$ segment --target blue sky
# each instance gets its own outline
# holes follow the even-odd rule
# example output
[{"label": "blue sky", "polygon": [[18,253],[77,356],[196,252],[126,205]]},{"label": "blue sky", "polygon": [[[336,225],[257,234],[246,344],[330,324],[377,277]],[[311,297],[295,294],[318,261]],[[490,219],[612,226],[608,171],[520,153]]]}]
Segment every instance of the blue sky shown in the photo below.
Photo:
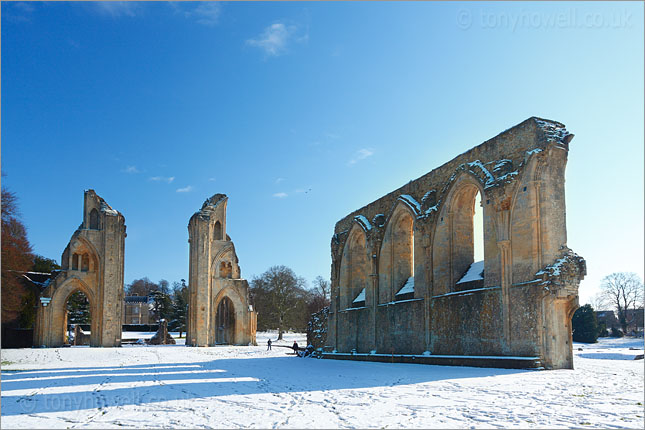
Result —
[{"label": "blue sky", "polygon": [[187,222],[208,196],[220,192],[229,195],[228,232],[235,243],[244,277],[250,279],[275,264],[285,264],[310,281],[317,275],[329,277],[331,260],[329,245],[335,222],[355,209],[420,176],[483,141],[534,115],[564,122],[573,134],[566,177],[568,246],[587,259],[588,275],[580,290],[582,304],[595,292],[602,277],[614,271],[635,271],[643,278],[644,47],[643,3],[153,3],[2,3],[2,183],[18,194],[23,218],[36,252],[57,259],[81,221],[83,189],[92,188],[126,216],[126,283],[142,276],[173,281],[188,277]]}]

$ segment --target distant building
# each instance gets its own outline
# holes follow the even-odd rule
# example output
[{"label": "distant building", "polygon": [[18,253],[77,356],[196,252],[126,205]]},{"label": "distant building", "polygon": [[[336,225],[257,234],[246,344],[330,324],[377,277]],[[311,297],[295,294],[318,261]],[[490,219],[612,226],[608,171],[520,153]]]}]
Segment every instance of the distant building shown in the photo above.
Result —
[{"label": "distant building", "polygon": [[156,323],[150,311],[150,303],[152,302],[152,298],[148,296],[139,296],[135,295],[133,296],[125,296],[124,301],[124,319],[123,324],[147,324]]},{"label": "distant building", "polygon": [[[644,328],[644,321],[645,311],[642,307],[638,309],[629,309],[626,311],[627,329],[627,334],[634,332],[643,332]],[[597,311],[596,314],[598,324],[604,323],[606,328],[610,330],[614,328],[622,330],[621,324],[613,310],[607,310],[605,311]]]}]

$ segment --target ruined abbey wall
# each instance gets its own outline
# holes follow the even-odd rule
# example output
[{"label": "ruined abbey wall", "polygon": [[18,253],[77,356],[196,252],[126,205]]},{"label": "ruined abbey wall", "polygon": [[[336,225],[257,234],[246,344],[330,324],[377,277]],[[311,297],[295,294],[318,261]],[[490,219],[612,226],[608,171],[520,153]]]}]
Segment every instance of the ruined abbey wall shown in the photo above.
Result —
[{"label": "ruined abbey wall", "polygon": [[242,278],[238,260],[233,242],[226,232],[226,211],[228,199],[225,194],[216,194],[204,202],[201,209],[192,216],[188,224],[190,249],[189,276],[189,300],[188,307],[186,344],[192,346],[211,346],[219,344],[229,344],[244,345],[255,344],[256,340],[257,313],[250,307],[248,282]]},{"label": "ruined abbey wall", "polygon": [[64,344],[67,324],[66,304],[70,295],[77,291],[82,291],[89,300],[91,319],[90,346],[112,347],[121,345],[121,329],[124,292],[124,253],[126,230],[124,215],[112,208],[92,190],[86,190],[84,196],[83,221],[74,233],[61,258],[61,270],[55,275],[41,295],[39,300],[34,331],[34,346],[58,347]]},{"label": "ruined abbey wall", "polygon": [[[403,354],[537,357],[546,368],[572,368],[571,317],[578,305],[578,284],[586,272],[585,261],[567,248],[564,176],[570,142],[573,137],[561,123],[533,117],[460,155],[438,168],[348,215],[336,224],[332,242],[332,295],[326,351],[340,353]],[[482,198],[484,247],[483,279],[459,282],[473,263],[473,214],[477,192]]]}]

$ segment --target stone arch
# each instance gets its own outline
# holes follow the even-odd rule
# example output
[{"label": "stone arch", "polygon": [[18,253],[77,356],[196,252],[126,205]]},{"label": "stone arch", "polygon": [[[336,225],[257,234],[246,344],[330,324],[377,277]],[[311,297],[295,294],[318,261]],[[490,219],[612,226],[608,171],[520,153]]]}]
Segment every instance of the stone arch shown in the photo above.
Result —
[{"label": "stone arch", "polygon": [[95,208],[90,211],[89,218],[89,229],[98,230],[100,229],[100,225],[99,214],[96,208]]},{"label": "stone arch", "polygon": [[340,281],[339,285],[340,309],[345,309],[353,307],[353,302],[364,288],[366,298],[370,289],[370,262],[366,236],[362,228],[355,222],[349,233],[345,243],[340,268]]},{"label": "stone arch", "polygon": [[487,198],[480,180],[470,172],[464,171],[454,181],[447,194],[436,223],[432,246],[433,272],[433,295],[443,294],[457,290],[456,283],[466,272],[473,262],[474,244],[473,220],[477,193],[480,193],[484,216],[484,243],[486,243],[487,216]]},{"label": "stone arch", "polygon": [[236,279],[240,278],[240,272],[233,245],[229,245],[220,250],[212,260],[210,274],[211,272],[212,277],[219,278],[223,278]]},{"label": "stone arch", "polygon": [[213,309],[215,309],[212,324],[215,329],[214,338],[214,343],[221,344],[237,344],[241,343],[243,332],[243,313],[245,301],[234,287],[225,287],[215,296]]},{"label": "stone arch", "polygon": [[[99,269],[99,263],[98,252],[92,243],[81,237],[77,237],[71,242],[72,260],[72,270],[77,270],[87,272],[97,272]],[[77,265],[74,264],[75,258],[78,258]]]},{"label": "stone arch", "polygon": [[53,346],[64,345],[67,321],[67,302],[72,293],[80,290],[87,298],[90,305],[91,323],[90,346],[99,346],[99,331],[100,327],[97,303],[97,294],[95,285],[89,285],[83,280],[75,276],[73,276],[64,281],[59,287],[54,290],[50,304],[51,320],[47,334],[49,337],[49,344]]},{"label": "stone arch", "polygon": [[395,300],[395,295],[414,274],[414,239],[415,215],[408,205],[399,202],[394,208],[387,222],[379,257],[378,271],[379,277],[378,302],[385,303]]},{"label": "stone arch", "polygon": [[223,240],[222,230],[222,226],[219,220],[218,219],[213,226],[213,240]]}]

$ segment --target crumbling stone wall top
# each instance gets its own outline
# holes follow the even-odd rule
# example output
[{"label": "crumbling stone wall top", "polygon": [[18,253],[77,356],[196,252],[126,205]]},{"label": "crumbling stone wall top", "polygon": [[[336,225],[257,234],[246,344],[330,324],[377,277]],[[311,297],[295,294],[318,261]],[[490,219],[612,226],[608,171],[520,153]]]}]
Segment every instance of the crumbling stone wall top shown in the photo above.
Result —
[{"label": "crumbling stone wall top", "polygon": [[545,150],[552,145],[567,151],[569,143],[574,136],[566,130],[565,125],[559,122],[537,117],[531,117],[519,124],[506,130],[494,137],[463,153],[439,167],[372,202],[354,211],[336,223],[334,233],[338,234],[349,230],[354,221],[358,221],[367,232],[372,226],[384,223],[389,211],[398,199],[409,205],[418,216],[422,217],[438,210],[445,194],[449,189],[456,172],[466,170],[477,176],[487,189],[498,187],[513,181],[518,177],[518,169],[524,166],[530,157]]}]

